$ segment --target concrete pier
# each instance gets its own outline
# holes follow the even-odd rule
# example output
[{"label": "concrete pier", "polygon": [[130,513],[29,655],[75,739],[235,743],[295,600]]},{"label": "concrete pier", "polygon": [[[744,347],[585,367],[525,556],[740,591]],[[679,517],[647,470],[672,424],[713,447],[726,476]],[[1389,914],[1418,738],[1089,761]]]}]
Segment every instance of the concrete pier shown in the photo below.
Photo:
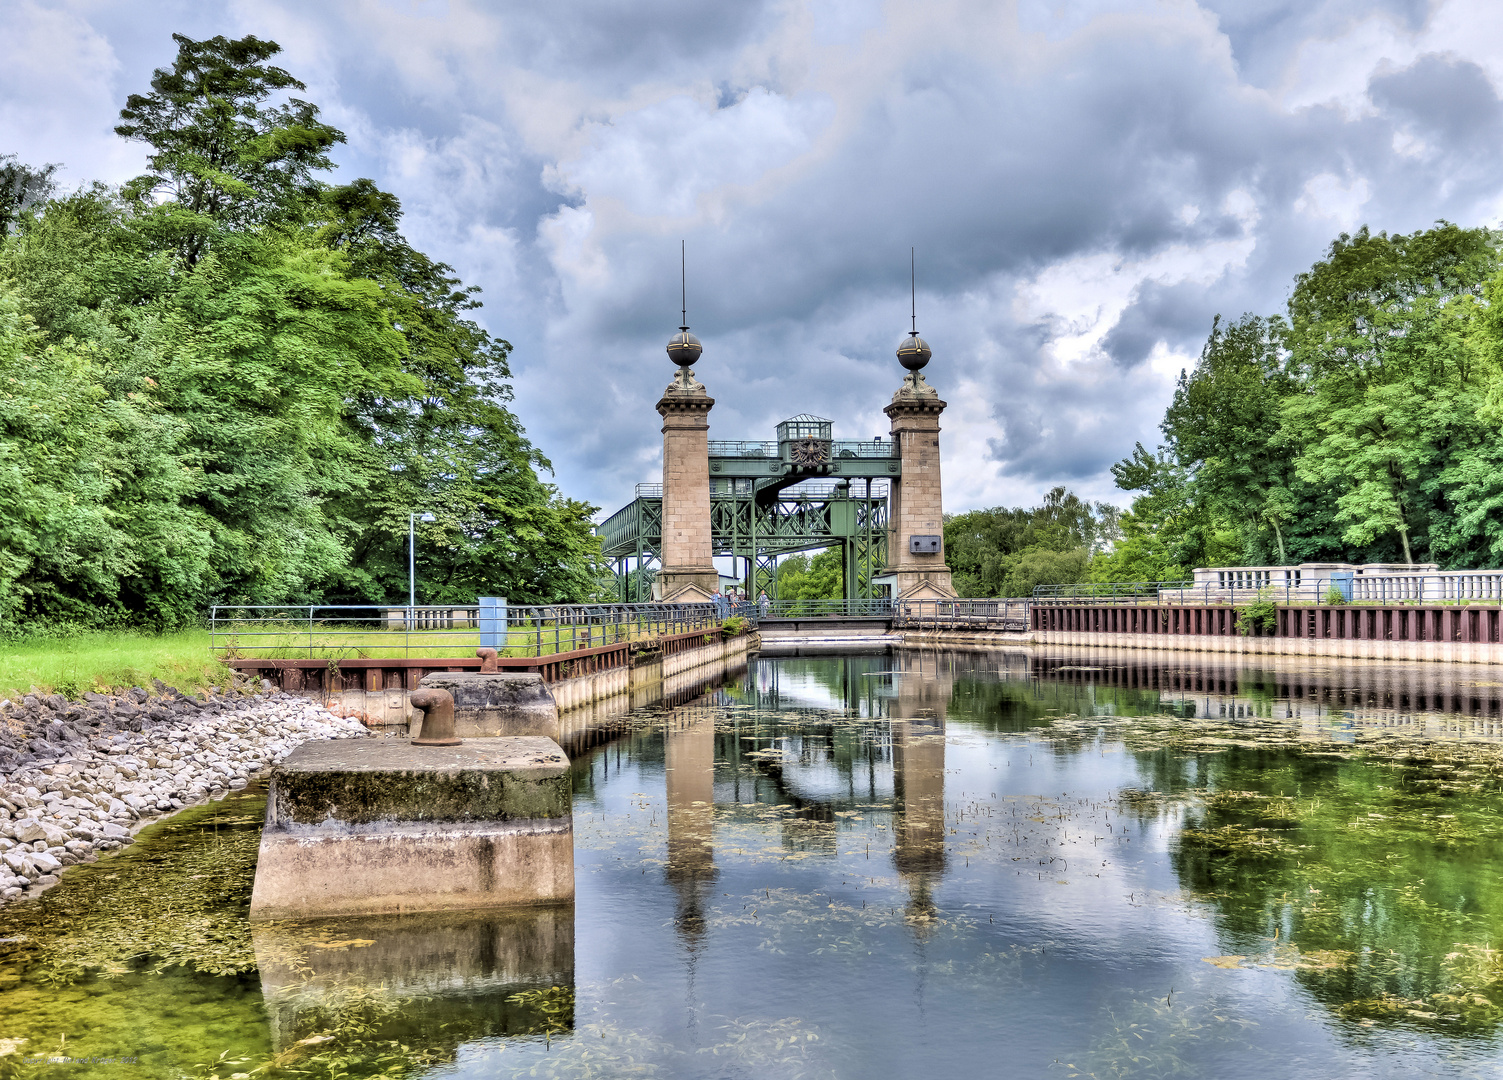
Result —
[{"label": "concrete pier", "polygon": [[571,900],[574,896],[572,810],[567,759],[553,740],[539,736],[476,739],[450,747],[414,746],[405,740],[376,739],[304,743],[278,767],[271,782],[250,913],[254,920],[486,908]]},{"label": "concrete pier", "polygon": [[[489,737],[538,736],[556,740],[558,736],[558,707],[541,675],[536,673],[434,672],[421,680],[421,687],[447,691],[453,697],[456,735],[464,739]],[[418,725],[414,724],[410,730],[416,738]]]}]

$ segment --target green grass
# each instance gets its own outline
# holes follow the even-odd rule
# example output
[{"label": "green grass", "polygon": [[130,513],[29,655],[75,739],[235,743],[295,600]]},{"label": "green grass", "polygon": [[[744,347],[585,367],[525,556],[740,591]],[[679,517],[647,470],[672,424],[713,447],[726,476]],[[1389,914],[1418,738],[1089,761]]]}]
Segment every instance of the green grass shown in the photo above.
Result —
[{"label": "green grass", "polygon": [[141,685],[149,689],[154,678],[188,691],[227,684],[229,677],[226,666],[211,656],[208,630],[187,630],[159,635],[127,632],[98,632],[57,639],[43,638],[0,641],[0,696],[13,698],[33,688],[75,697],[87,690],[103,691]]},{"label": "green grass", "polygon": [[[124,631],[86,633],[64,638],[26,638],[0,642],[0,697],[16,698],[32,689],[75,697],[88,690],[102,691],[139,686],[150,687],[153,678],[189,691],[224,685],[230,680],[228,668],[214,653],[245,658],[315,658],[320,659],[430,657],[473,657],[479,645],[479,632],[404,632],[400,630],[360,629],[314,624],[311,637],[306,627],[269,622],[252,626],[242,624],[237,635],[217,634],[212,643],[207,629],[155,634]],[[587,635],[584,627],[547,625],[512,630],[502,656],[544,655],[657,636],[644,625],[597,626]]]},{"label": "green grass", "polygon": [[[479,631],[404,631],[315,623],[312,627],[270,621],[236,623],[232,633],[221,630],[215,640],[216,648],[238,658],[385,659],[409,657],[473,657],[480,644]],[[545,623],[540,627],[511,628],[505,645],[497,651],[501,657],[538,656],[655,637],[658,632],[640,624],[614,624],[590,628]]]}]

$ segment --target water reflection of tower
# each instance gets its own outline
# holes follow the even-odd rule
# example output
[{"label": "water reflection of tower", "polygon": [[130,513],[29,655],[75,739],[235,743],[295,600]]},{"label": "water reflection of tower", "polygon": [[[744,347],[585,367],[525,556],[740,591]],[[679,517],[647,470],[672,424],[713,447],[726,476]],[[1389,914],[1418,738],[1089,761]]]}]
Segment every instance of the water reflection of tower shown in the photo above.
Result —
[{"label": "water reflection of tower", "polygon": [[704,902],[718,873],[714,864],[712,831],[716,709],[701,704],[672,709],[665,737],[667,820],[667,879],[678,895],[677,924],[688,946],[694,947],[704,932]]},{"label": "water reflection of tower", "polygon": [[895,696],[890,703],[896,812],[894,864],[910,891],[909,916],[928,916],[934,913],[932,894],[946,868],[944,793],[946,711],[952,697],[953,675],[935,654],[901,651],[894,656],[894,667],[899,673]]}]

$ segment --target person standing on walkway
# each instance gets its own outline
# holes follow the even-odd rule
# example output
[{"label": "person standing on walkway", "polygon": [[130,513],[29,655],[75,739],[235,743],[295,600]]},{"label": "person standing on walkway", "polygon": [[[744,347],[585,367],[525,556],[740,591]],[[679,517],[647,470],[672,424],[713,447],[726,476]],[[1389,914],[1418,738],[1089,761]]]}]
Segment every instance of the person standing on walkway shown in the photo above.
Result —
[{"label": "person standing on walkway", "polygon": [[712,594],[711,599],[715,607],[715,611],[718,618],[723,619],[728,616],[729,609],[729,605],[725,597],[717,584]]},{"label": "person standing on walkway", "polygon": [[770,599],[765,590],[761,590],[758,600],[758,605],[761,617],[766,618],[770,608]]}]

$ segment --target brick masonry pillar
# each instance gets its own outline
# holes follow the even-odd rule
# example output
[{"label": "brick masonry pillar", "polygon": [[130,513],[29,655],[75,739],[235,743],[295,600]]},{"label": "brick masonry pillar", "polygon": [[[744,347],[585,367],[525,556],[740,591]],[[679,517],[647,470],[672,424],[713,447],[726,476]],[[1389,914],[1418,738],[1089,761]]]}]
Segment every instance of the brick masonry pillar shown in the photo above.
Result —
[{"label": "brick masonry pillar", "polygon": [[665,392],[656,407],[663,419],[662,569],[659,574],[662,600],[692,601],[707,599],[718,585],[718,573],[713,563],[710,486],[708,459],[708,413],[715,402],[699,384],[688,390],[674,383]]},{"label": "brick masonry pillar", "polygon": [[[947,405],[930,386],[916,382],[903,385],[883,411],[890,417],[892,440],[899,448],[902,465],[901,477],[892,484],[888,545],[888,566],[883,573],[896,575],[895,596],[905,598],[953,598],[952,572],[944,560],[939,416]],[[939,551],[918,553],[910,551],[910,538],[916,536],[941,536]]]}]

